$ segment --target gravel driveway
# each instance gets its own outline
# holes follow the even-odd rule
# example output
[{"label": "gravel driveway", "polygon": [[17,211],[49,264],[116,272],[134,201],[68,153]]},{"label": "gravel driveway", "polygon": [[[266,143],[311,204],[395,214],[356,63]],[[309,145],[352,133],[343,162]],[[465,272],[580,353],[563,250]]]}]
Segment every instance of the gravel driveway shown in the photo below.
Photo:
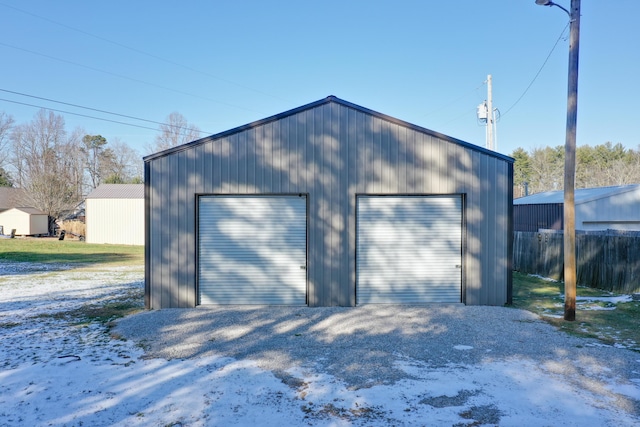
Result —
[{"label": "gravel driveway", "polygon": [[[398,380],[411,377],[407,370],[397,368],[402,360],[410,360],[435,368],[456,365],[470,365],[509,360],[529,361],[552,372],[567,376],[566,381],[591,387],[595,393],[609,393],[597,378],[622,377],[640,377],[640,355],[631,351],[604,346],[597,341],[574,337],[557,330],[527,311],[501,307],[450,305],[405,306],[391,305],[371,305],[354,308],[307,308],[235,306],[188,309],[167,309],[146,312],[120,320],[114,332],[143,345],[149,358],[186,359],[212,355],[220,355],[240,359],[250,359],[279,376],[285,383],[296,382],[286,371],[298,366],[329,373],[354,389],[394,383]],[[640,402],[631,399],[632,410],[640,415]]]},{"label": "gravel driveway", "polygon": [[564,334],[528,312],[509,308],[454,305],[403,306],[384,305],[349,308],[308,308],[235,306],[146,311],[119,320],[114,328],[84,316],[93,308],[120,302],[142,304],[143,271],[139,266],[80,269],[68,266],[0,262],[0,395],[0,425],[15,426],[188,426],[192,427],[261,425],[277,427],[285,425],[344,426],[553,426],[561,422],[567,426],[640,426],[640,353]]}]

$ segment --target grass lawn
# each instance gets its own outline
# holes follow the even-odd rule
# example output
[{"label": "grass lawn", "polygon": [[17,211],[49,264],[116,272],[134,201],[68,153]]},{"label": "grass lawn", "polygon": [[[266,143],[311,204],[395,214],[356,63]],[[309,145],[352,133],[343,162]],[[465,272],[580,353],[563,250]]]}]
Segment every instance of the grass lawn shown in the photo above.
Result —
[{"label": "grass lawn", "polygon": [[[578,287],[577,292],[576,320],[572,322],[563,320],[564,306],[564,283],[548,281],[535,277],[513,272],[513,307],[528,310],[538,314],[546,321],[567,332],[581,336],[596,338],[607,344],[630,349],[640,352],[640,329],[638,323],[640,316],[640,301],[616,302],[610,298],[619,296],[602,290],[583,287]],[[584,300],[579,297],[593,298]]]},{"label": "grass lawn", "polygon": [[60,241],[56,238],[17,238],[15,239],[0,239],[0,261],[12,261],[46,263],[91,264],[144,265],[144,246],[90,244],[74,240],[66,240]]}]

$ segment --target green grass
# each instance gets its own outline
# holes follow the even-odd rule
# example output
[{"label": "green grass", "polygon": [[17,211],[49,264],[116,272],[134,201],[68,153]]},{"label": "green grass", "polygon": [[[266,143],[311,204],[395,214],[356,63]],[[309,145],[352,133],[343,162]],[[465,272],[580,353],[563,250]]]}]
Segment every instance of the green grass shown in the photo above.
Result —
[{"label": "green grass", "polygon": [[[616,345],[640,352],[640,330],[637,326],[640,318],[640,301],[634,301],[614,304],[601,302],[585,302],[577,301],[576,320],[571,322],[563,320],[564,302],[562,296],[564,292],[563,283],[546,281],[538,278],[514,272],[513,279],[513,307],[525,309],[540,315],[547,322],[569,333],[586,337],[596,338],[610,345]],[[615,295],[603,290],[581,287],[577,287],[577,295],[594,297],[601,296],[609,297]],[[593,310],[604,307],[609,310]]]},{"label": "green grass", "polygon": [[44,238],[18,239],[0,239],[0,260],[9,261],[47,263],[83,264],[97,264],[142,265],[144,261],[144,247],[140,246],[88,244],[80,241],[66,240],[61,241],[51,238]]}]

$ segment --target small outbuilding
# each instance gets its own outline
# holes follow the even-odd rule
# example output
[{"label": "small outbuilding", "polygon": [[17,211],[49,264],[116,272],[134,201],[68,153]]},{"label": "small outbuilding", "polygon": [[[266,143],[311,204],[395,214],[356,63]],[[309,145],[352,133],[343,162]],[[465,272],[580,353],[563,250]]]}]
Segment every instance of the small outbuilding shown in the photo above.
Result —
[{"label": "small outbuilding", "polygon": [[[640,230],[640,184],[579,189],[575,189],[575,224],[576,230]],[[522,231],[535,232],[541,229],[564,230],[564,191],[550,191],[520,198],[514,200],[514,231]]]},{"label": "small outbuilding", "polygon": [[146,247],[146,304],[148,308],[193,307],[202,304],[233,304],[343,306],[373,304],[463,303],[473,305],[503,305],[511,300],[511,265],[513,186],[513,158],[438,133],[330,96],[325,99],[240,127],[145,157]]},{"label": "small outbuilding", "polygon": [[145,241],[144,235],[145,231],[144,190],[144,184],[101,184],[86,197],[85,205],[86,243],[137,245],[144,245]]},{"label": "small outbuilding", "polygon": [[2,226],[3,234],[8,234],[15,228],[15,235],[32,236],[39,236],[49,234],[48,223],[49,216],[44,212],[32,207],[16,207],[0,211],[0,226]]}]

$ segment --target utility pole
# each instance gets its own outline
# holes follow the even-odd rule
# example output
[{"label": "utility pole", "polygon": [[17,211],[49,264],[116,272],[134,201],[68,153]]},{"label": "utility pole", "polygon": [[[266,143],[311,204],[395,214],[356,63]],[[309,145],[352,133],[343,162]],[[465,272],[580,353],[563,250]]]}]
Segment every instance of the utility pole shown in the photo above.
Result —
[{"label": "utility pole", "polygon": [[494,140],[494,134],[493,130],[494,122],[493,106],[492,99],[492,76],[488,74],[487,81],[487,88],[488,92],[487,99],[487,108],[488,112],[487,117],[487,148],[490,150],[495,151]]},{"label": "utility pole", "polygon": [[570,19],[570,38],[568,80],[568,95],[565,152],[564,201],[564,256],[565,264],[564,271],[565,293],[565,305],[564,320],[575,321],[577,274],[575,231],[575,195],[576,142],[578,81],[579,38],[580,16],[580,0],[571,0]]},{"label": "utility pole", "polygon": [[477,108],[477,117],[480,122],[486,122],[486,138],[485,147],[490,150],[495,151],[495,122],[492,97],[492,76],[488,75],[486,83],[488,90],[487,100],[480,104]]},{"label": "utility pole", "polygon": [[564,273],[565,295],[564,319],[568,321],[575,321],[577,281],[576,245],[575,232],[575,186],[577,110],[578,80],[579,46],[580,16],[580,0],[571,0],[570,11],[550,0],[535,0],[536,4],[544,6],[557,6],[568,14],[570,19],[570,39],[569,54],[567,112],[564,174],[564,251]]}]

